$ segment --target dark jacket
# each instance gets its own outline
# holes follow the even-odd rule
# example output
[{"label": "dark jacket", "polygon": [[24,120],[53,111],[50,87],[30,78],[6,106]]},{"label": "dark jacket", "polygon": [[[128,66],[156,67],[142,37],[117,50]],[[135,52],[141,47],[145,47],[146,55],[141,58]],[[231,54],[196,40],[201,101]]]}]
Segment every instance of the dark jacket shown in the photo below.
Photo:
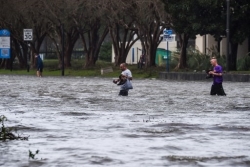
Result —
[{"label": "dark jacket", "polygon": [[43,62],[40,56],[38,54],[37,59],[37,69],[43,69]]}]

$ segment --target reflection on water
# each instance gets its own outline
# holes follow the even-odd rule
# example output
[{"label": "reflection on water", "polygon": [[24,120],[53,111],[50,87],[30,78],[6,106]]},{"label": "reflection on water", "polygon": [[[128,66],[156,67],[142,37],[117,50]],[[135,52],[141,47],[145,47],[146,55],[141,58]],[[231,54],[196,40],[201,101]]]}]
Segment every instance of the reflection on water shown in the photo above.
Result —
[{"label": "reflection on water", "polygon": [[[39,78],[27,76],[0,76],[1,80],[0,95],[1,100],[0,107],[0,115],[5,115],[8,119],[6,126],[16,127],[18,134],[30,136],[28,141],[16,141],[0,142],[0,166],[16,167],[23,166],[58,166],[63,167],[74,166],[117,166],[132,167],[145,166],[149,167],[156,166],[232,166],[250,166],[250,114],[249,93],[250,87],[249,83],[241,83],[225,82],[224,86],[227,97],[209,96],[211,82],[189,82],[150,80],[133,80],[134,89],[130,91],[128,97],[122,97],[118,96],[119,87],[112,83],[112,79],[71,77],[49,77]],[[29,160],[28,153],[29,149],[33,152],[40,151],[36,156],[37,160]]]}]

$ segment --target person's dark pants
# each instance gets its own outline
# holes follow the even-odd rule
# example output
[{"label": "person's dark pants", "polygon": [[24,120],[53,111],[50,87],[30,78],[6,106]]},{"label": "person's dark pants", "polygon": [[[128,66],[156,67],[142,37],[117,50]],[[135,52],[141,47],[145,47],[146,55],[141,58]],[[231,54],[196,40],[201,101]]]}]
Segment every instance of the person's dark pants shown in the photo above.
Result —
[{"label": "person's dark pants", "polygon": [[212,85],[210,95],[213,95],[226,96],[226,95],[223,88],[222,83],[216,83]]},{"label": "person's dark pants", "polygon": [[42,72],[43,72],[43,68],[37,68],[37,71]]},{"label": "person's dark pants", "polygon": [[128,96],[128,90],[120,90],[119,95],[124,96]]}]

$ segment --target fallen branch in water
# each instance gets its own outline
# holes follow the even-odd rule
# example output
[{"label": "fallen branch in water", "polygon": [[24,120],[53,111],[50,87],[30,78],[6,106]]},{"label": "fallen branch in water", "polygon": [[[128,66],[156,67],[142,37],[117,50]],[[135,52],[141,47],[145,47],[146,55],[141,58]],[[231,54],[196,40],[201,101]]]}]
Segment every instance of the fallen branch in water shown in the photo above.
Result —
[{"label": "fallen branch in water", "polygon": [[17,136],[11,132],[14,130],[11,128],[5,127],[4,125],[4,121],[7,121],[7,118],[3,115],[1,115],[0,118],[0,122],[2,125],[0,133],[0,140],[4,141],[9,140],[28,140],[28,137],[22,137],[18,135]]}]

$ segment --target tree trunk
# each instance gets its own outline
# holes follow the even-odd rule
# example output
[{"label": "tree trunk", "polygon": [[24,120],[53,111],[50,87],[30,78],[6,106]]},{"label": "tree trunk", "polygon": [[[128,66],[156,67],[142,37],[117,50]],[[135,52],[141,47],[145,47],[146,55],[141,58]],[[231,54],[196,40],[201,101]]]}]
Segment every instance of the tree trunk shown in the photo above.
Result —
[{"label": "tree trunk", "polygon": [[155,62],[156,56],[156,54],[158,46],[156,42],[157,41],[152,41],[154,42],[149,45],[151,45],[150,50],[150,56],[149,54],[150,58],[150,66],[156,66]]},{"label": "tree trunk", "polygon": [[238,47],[238,43],[231,43],[231,52],[229,66],[229,70],[233,71],[237,71],[237,55]]},{"label": "tree trunk", "polygon": [[67,40],[64,52],[64,64],[66,68],[69,67],[71,67],[71,57],[75,43],[77,39],[73,39],[73,37],[71,37],[71,36],[67,34],[67,39],[65,40]]},{"label": "tree trunk", "polygon": [[98,19],[89,26],[91,27],[90,29],[87,33],[85,32],[79,32],[83,44],[84,52],[86,53],[85,57],[85,61],[84,68],[89,67],[93,67],[98,59],[99,51],[100,53],[100,48],[104,40],[108,33],[108,27],[101,27],[100,19],[99,21]]},{"label": "tree trunk", "polygon": [[188,68],[187,61],[187,46],[189,38],[190,37],[186,34],[177,35],[179,36],[179,37],[181,49],[179,62],[176,68],[177,69],[184,69]]},{"label": "tree trunk", "polygon": [[[115,66],[119,66],[121,63],[125,63],[128,55],[129,51],[133,45],[139,38],[134,39],[135,32],[134,31],[129,29],[130,28],[122,27],[117,23],[112,24],[114,25],[110,25],[109,30],[110,35],[112,40],[115,57],[114,56],[115,62]],[[128,26],[129,27],[131,23],[129,23]],[[123,36],[120,35],[122,34]]]},{"label": "tree trunk", "polygon": [[73,47],[75,47],[70,44],[68,44],[65,49],[64,54],[64,64],[66,68],[69,67],[71,67],[71,56],[73,51]]},{"label": "tree trunk", "polygon": [[[76,42],[79,37],[79,33],[75,27],[71,27],[68,31],[64,30],[65,34],[63,35],[66,35],[64,39],[64,65],[67,69],[67,67],[71,67],[71,57],[73,50],[74,46]],[[62,39],[63,39],[61,36],[61,43],[63,42]],[[58,32],[60,32],[59,30]]]},{"label": "tree trunk", "polygon": [[56,28],[57,34],[60,38],[60,44],[56,44],[58,43],[57,39],[49,34],[48,34],[51,39],[55,45],[57,53],[57,58],[58,56],[59,63],[58,67],[61,68],[62,66],[62,55],[61,57],[62,51],[62,42],[64,42],[64,67],[71,67],[71,57],[74,47],[74,46],[76,42],[79,38],[79,32],[76,27],[71,27],[70,29],[66,30],[64,28],[64,41],[62,41],[63,39],[61,26],[57,26],[57,30]]},{"label": "tree trunk", "polygon": [[142,43],[142,48],[145,48],[146,62],[146,67],[155,66],[156,64],[155,65],[156,52],[159,45],[162,40],[159,39],[162,32],[164,28],[164,27],[159,28],[160,26],[160,22],[152,22],[148,27],[142,26],[139,27],[140,37],[140,39]]},{"label": "tree trunk", "polygon": [[27,43],[21,42],[16,39],[12,38],[12,51],[11,56],[12,54],[11,58],[13,55],[13,61],[16,55],[17,59],[18,57],[19,64],[21,68],[28,67],[28,61],[27,63],[28,53],[28,47]]}]

